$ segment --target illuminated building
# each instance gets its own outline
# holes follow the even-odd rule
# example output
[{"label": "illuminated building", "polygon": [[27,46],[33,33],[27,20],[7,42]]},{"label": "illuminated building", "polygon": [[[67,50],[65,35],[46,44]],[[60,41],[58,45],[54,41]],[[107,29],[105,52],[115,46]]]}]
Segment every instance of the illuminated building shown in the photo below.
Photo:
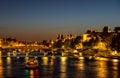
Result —
[{"label": "illuminated building", "polygon": [[114,31],[117,33],[120,33],[120,27],[115,27]]},{"label": "illuminated building", "polygon": [[102,50],[106,50],[106,46],[104,42],[99,42],[99,43],[92,47],[92,49],[97,49]]},{"label": "illuminated building", "polygon": [[79,45],[75,45],[75,48],[78,49],[83,49],[83,44],[81,43],[77,44]]},{"label": "illuminated building", "polygon": [[83,42],[88,41],[92,38],[91,37],[90,34],[83,34]]}]

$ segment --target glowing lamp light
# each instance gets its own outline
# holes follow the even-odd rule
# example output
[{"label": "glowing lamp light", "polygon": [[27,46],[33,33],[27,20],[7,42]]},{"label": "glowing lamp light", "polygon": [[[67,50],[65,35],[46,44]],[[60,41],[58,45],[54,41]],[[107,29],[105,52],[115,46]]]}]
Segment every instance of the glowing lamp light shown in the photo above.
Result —
[{"label": "glowing lamp light", "polygon": [[72,52],[76,53],[79,51],[75,50]]},{"label": "glowing lamp light", "polygon": [[117,55],[118,54],[116,50],[112,52],[112,55]]},{"label": "glowing lamp light", "polygon": [[112,59],[112,62],[119,62],[119,60],[117,59]]},{"label": "glowing lamp light", "polygon": [[117,52],[116,49],[114,53],[116,56]]},{"label": "glowing lamp light", "polygon": [[83,57],[79,57],[80,60],[81,58],[81,60],[85,58]]},{"label": "glowing lamp light", "polygon": [[34,71],[32,70],[30,70],[30,75],[33,76],[34,76]]},{"label": "glowing lamp light", "polygon": [[36,76],[37,75],[39,75],[39,70],[37,68],[35,71]]},{"label": "glowing lamp light", "polygon": [[11,63],[11,59],[12,58],[8,57],[7,57],[6,61],[7,59],[7,64],[10,64]]},{"label": "glowing lamp light", "polygon": [[29,70],[26,69],[25,72],[26,75],[29,75]]},{"label": "glowing lamp light", "polygon": [[60,57],[62,62],[65,62],[67,59],[67,57]]},{"label": "glowing lamp light", "polygon": [[44,65],[48,65],[48,57],[42,57],[43,63]]},{"label": "glowing lamp light", "polygon": [[65,47],[63,44],[62,48],[64,49]]}]

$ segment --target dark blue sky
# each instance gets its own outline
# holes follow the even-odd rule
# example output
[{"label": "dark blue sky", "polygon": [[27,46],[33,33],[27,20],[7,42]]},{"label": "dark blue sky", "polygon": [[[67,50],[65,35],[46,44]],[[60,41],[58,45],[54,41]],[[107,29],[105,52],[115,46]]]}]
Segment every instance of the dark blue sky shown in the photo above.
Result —
[{"label": "dark blue sky", "polygon": [[118,0],[0,0],[0,37],[6,37],[11,36],[16,38],[19,40],[30,40],[35,41],[35,40],[39,41],[45,39],[49,39],[47,40],[54,39],[55,39],[57,33],[58,34],[71,34],[69,33],[78,34],[76,35],[86,32],[87,29],[100,29],[100,30],[106,25],[111,25],[109,26],[113,29],[116,26],[120,25],[120,1]]}]

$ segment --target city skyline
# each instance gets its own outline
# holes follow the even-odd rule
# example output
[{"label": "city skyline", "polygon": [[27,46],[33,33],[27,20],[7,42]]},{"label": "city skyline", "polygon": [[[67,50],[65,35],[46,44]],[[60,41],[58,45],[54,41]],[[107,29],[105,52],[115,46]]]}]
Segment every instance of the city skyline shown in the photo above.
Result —
[{"label": "city skyline", "polygon": [[86,0],[42,0],[35,0],[37,1],[29,0],[22,0],[18,1],[12,0],[11,1],[7,0],[6,1],[2,0],[0,2],[0,11],[1,9],[0,16],[0,37],[10,37],[8,36],[14,37],[20,40],[40,41],[44,40],[45,39],[50,40],[55,39],[56,34],[79,34],[86,33],[84,32],[88,29],[97,29],[102,30],[100,29],[104,27],[102,26],[111,25],[109,26],[113,29],[115,26],[119,26],[120,24],[119,22],[120,18],[119,13],[120,15],[120,9],[119,11],[120,6],[120,2],[117,0],[90,0],[92,1]]}]

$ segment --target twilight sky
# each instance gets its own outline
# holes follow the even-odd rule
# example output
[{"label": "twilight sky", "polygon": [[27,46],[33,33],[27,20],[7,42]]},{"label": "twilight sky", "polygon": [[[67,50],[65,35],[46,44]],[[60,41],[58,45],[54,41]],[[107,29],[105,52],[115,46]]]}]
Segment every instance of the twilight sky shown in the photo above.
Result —
[{"label": "twilight sky", "polygon": [[49,39],[54,39],[56,38],[56,34],[72,34],[70,33],[76,34],[78,35],[83,33],[86,32],[87,29],[100,29],[100,30],[106,25],[111,25],[109,26],[113,29],[114,27],[119,25],[120,27],[120,1],[118,0],[0,0],[0,37],[13,37],[18,39],[16,40],[25,40],[36,41],[40,41],[44,39],[51,40]]}]

